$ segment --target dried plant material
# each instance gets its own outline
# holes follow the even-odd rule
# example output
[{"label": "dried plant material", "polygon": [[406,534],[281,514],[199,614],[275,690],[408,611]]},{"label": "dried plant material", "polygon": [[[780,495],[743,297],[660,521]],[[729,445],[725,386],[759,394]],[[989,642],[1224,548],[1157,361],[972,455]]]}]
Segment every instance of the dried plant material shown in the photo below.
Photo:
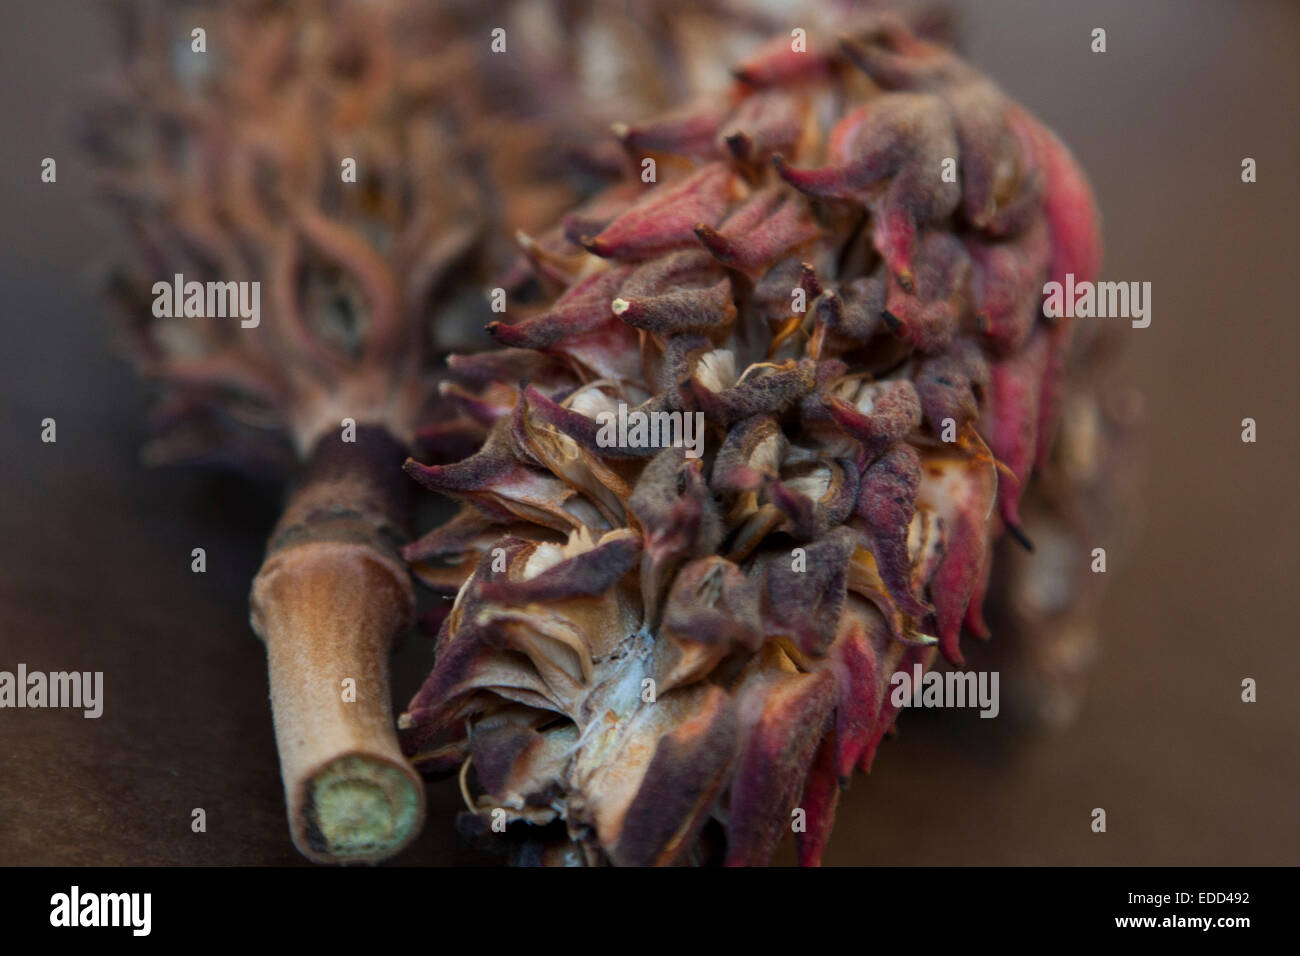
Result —
[{"label": "dried plant material", "polygon": [[855,769],[867,770],[899,710],[890,677],[944,659],[960,668],[962,628],[978,632],[995,543],[1005,529],[1020,537],[1018,504],[1049,456],[1071,333],[1069,321],[1048,322],[1028,290],[1065,275],[1092,277],[1101,258],[1096,218],[1086,181],[1060,142],[952,54],[883,13],[856,23],[840,41],[814,34],[800,53],[784,37],[737,67],[727,111],[711,100],[614,131],[626,151],[655,153],[656,181],[619,186],[542,237],[546,259],[530,258],[536,282],[555,290],[553,304],[490,329],[503,351],[452,363],[476,375],[477,413],[459,420],[484,435],[482,450],[460,462],[406,465],[417,482],[463,503],[460,518],[406,549],[419,577],[456,596],[438,637],[434,670],[401,719],[412,760],[431,774],[459,768],[470,812],[464,828],[495,836],[509,822],[520,860],[641,865],[687,862],[763,863],[792,828],[804,863],[816,863],[828,838],[837,792]]},{"label": "dried plant material", "polygon": [[765,22],[718,4],[580,5],[421,3],[410,0],[235,0],[220,3],[143,0],[116,4],[124,57],[86,123],[85,140],[97,163],[99,184],[130,239],[115,262],[110,287],[122,347],[160,390],[145,458],[152,463],[213,465],[293,479],[296,484],[251,594],[252,625],[268,645],[277,733],[293,838],[303,854],[320,861],[376,860],[395,853],[417,833],[423,811],[422,786],[398,751],[389,706],[387,650],[410,619],[414,595],[397,547],[406,537],[408,489],[399,463],[426,440],[451,455],[473,437],[438,428],[432,412],[446,349],[474,345],[492,314],[486,284],[514,255],[507,236],[551,220],[575,201],[574,159],[590,181],[621,165],[621,153],[569,149],[607,119],[601,110],[620,102],[660,105],[677,96],[676,83],[705,88],[723,63],[707,43],[725,25],[729,44],[753,35]]}]

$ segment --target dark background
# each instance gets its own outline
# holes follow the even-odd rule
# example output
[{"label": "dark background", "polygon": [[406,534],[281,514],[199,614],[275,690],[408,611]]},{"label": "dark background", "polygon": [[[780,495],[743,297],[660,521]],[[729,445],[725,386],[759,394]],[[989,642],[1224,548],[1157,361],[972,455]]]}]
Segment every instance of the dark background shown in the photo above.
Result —
[{"label": "dark background", "polygon": [[[1297,586],[1298,346],[1296,225],[1300,222],[1300,5],[1286,0],[1117,1],[961,3],[970,57],[1063,137],[1092,177],[1104,213],[1107,279],[1153,282],[1151,328],[1127,332],[1120,376],[1145,395],[1145,507],[1132,518],[1137,545],[1123,568],[1112,568],[1098,661],[1078,720],[1066,730],[1027,738],[1002,721],[912,712],[843,801],[827,864],[1297,864],[1300,802]],[[64,711],[0,710],[0,864],[302,864],[286,834],[261,647],[248,629],[246,597],[277,503],[277,490],[192,472],[151,471],[137,464],[146,392],[110,353],[92,278],[108,234],[87,199],[86,169],[70,143],[76,97],[108,60],[108,36],[94,4],[71,0],[8,1],[0,37],[0,195],[0,669],[104,670],[106,707],[99,721]],[[450,820],[461,801],[453,781],[432,786],[426,833],[396,863],[480,862],[458,843]],[[398,656],[395,699],[405,703],[430,663],[431,642],[413,636]],[[39,183],[39,161],[58,159],[58,184]],[[1259,183],[1240,183],[1241,157],[1257,159]],[[1089,52],[1092,27],[1108,29],[1108,53]],[[1240,680],[1259,681],[1258,704],[1240,703]],[[1240,419],[1258,420],[1258,444],[1240,442]],[[190,550],[207,548],[208,573],[190,573]],[[57,419],[58,444],[39,442],[43,417]],[[1108,833],[1090,832],[1091,808],[1107,809]],[[190,832],[192,808],[207,810],[207,834]]]}]

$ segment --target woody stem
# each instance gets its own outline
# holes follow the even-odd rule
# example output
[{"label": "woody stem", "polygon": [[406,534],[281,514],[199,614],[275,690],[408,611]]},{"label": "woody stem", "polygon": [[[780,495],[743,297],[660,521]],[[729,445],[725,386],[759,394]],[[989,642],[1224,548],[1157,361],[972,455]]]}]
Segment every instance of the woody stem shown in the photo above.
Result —
[{"label": "woody stem", "polygon": [[396,854],[419,832],[425,810],[421,780],[402,755],[395,734],[390,698],[389,656],[393,642],[410,624],[414,603],[413,587],[398,549],[408,524],[409,487],[400,467],[406,451],[381,428],[360,427],[351,443],[334,433],[319,440],[273,534],[250,597],[250,624],[266,644],[274,722],[292,838],[302,854],[317,862],[374,861]]}]

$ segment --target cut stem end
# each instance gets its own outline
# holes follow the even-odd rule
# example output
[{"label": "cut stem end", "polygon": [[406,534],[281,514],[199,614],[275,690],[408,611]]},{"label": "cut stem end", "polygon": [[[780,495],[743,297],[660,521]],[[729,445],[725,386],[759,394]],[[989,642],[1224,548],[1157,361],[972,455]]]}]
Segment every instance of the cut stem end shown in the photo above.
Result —
[{"label": "cut stem end", "polygon": [[387,858],[404,847],[419,831],[423,801],[422,785],[409,766],[376,755],[349,754],[331,761],[307,780],[303,806],[305,853],[315,859],[334,862],[371,861]]}]

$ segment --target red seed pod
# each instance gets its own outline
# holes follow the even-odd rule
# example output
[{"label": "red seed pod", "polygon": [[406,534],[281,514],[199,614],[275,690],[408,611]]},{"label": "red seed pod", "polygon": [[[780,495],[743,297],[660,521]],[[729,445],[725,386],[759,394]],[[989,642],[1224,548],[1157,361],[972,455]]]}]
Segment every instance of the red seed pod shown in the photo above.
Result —
[{"label": "red seed pod", "polygon": [[[840,44],[812,34],[802,57],[784,40],[740,65],[732,98],[622,129],[624,143],[678,156],[634,203],[617,208],[583,244],[591,254],[554,302],[495,329],[498,339],[561,358],[561,378],[490,393],[503,403],[479,453],[453,468],[407,464],[414,477],[467,503],[460,521],[475,530],[449,547],[445,530],[407,550],[412,559],[440,552],[463,574],[430,677],[403,718],[414,748],[440,736],[467,759],[466,795],[476,815],[503,809],[524,840],[557,841],[588,863],[765,862],[801,810],[801,861],[815,864],[827,840],[838,784],[856,768],[867,769],[902,706],[893,677],[927,668],[939,652],[960,667],[962,626],[977,631],[995,543],[1016,512],[1052,423],[1066,340],[1034,308],[1035,294],[1063,262],[1081,269],[1095,260],[1096,217],[1068,154],[976,72],[890,17],[872,17]],[[526,728],[528,747],[502,754],[497,727]],[[446,569],[420,568],[433,586],[447,587]],[[598,286],[609,298],[604,310],[584,293]],[[579,295],[591,311],[564,312]],[[495,544],[480,523],[500,528]]]}]

